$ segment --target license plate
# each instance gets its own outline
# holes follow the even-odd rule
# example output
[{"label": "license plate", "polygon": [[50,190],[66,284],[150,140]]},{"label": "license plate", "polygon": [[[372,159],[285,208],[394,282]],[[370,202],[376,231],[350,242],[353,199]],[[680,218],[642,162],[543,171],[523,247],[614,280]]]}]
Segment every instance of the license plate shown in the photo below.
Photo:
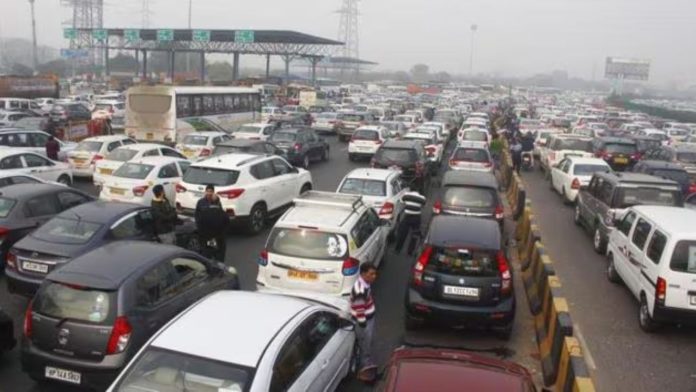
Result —
[{"label": "license plate", "polygon": [[52,379],[59,380],[79,385],[81,382],[81,374],[77,372],[56,368],[47,366],[45,369],[45,377]]},{"label": "license plate", "polygon": [[114,194],[121,195],[125,195],[125,191],[127,190],[120,188],[115,188],[111,187],[110,190],[111,193]]},{"label": "license plate", "polygon": [[628,163],[628,159],[626,158],[615,158],[614,161],[615,163],[620,164],[626,164]]},{"label": "license plate", "polygon": [[305,280],[309,280],[313,281],[318,279],[318,274],[314,272],[301,271],[293,270],[289,270],[288,273],[288,277],[294,279]]},{"label": "license plate", "polygon": [[191,191],[191,193],[195,196],[193,197],[199,198],[203,197],[203,194],[205,193],[201,192]]},{"label": "license plate", "polygon": [[109,175],[110,175],[114,172],[113,171],[112,169],[105,169],[101,168],[103,169],[99,169],[100,174]]},{"label": "license plate", "polygon": [[473,297],[479,297],[479,289],[477,288],[462,287],[454,286],[444,286],[444,293],[450,295],[462,296]]},{"label": "license plate", "polygon": [[146,139],[149,140],[153,140],[154,138],[154,134],[152,133],[146,133]]},{"label": "license plate", "polygon": [[79,164],[83,164],[87,161],[85,160],[87,159],[75,158],[73,159],[74,163]]},{"label": "license plate", "polygon": [[27,263],[26,261],[22,263],[22,268],[27,271],[29,271],[41,273],[45,274],[48,273],[48,265],[38,263],[28,262]]}]

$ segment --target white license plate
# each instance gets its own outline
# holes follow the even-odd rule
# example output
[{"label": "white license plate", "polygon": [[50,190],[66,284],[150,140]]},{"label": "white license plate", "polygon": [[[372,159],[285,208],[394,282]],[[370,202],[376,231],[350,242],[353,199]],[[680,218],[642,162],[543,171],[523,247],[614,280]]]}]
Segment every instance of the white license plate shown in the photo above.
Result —
[{"label": "white license plate", "polygon": [[444,286],[444,293],[450,295],[464,296],[471,297],[479,297],[479,289],[477,288],[462,287],[452,286]]},{"label": "white license plate", "polygon": [[192,193],[194,197],[199,198],[203,197],[204,193],[204,192],[191,191],[191,193]]},{"label": "white license plate", "polygon": [[691,295],[690,298],[690,305],[695,306],[696,306],[696,295]]},{"label": "white license plate", "polygon": [[48,273],[48,265],[30,262],[26,261],[22,263],[22,268],[27,271],[29,271],[41,273],[45,274]]},{"label": "white license plate", "polygon": [[45,377],[52,379],[59,380],[79,385],[81,382],[81,374],[77,372],[56,368],[47,366],[45,369]]}]

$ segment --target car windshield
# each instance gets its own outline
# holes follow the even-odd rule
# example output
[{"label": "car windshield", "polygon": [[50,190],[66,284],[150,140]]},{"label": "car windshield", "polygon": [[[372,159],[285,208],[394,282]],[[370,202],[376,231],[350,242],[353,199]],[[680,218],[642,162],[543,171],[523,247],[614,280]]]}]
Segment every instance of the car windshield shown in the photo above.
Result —
[{"label": "car windshield", "polygon": [[681,240],[676,244],[671,258],[670,265],[671,270],[685,273],[696,274],[696,241],[690,240]]},{"label": "car windshield", "polygon": [[124,148],[117,148],[108,154],[105,158],[107,160],[117,161],[124,162],[128,161],[137,155],[138,151],[130,149]]},{"label": "car windshield", "polygon": [[353,135],[352,138],[355,140],[369,140],[374,141],[379,139],[379,134],[377,131],[371,130],[362,130],[358,129]]},{"label": "car windshield", "polygon": [[456,161],[475,162],[489,162],[489,157],[487,151],[483,149],[473,148],[458,148],[453,155],[451,159]]},{"label": "car windshield", "polygon": [[634,154],[637,150],[636,144],[618,143],[606,143],[605,149],[607,153],[616,154]]},{"label": "car windshield", "polygon": [[94,110],[102,110],[109,111],[112,107],[112,105],[110,104],[96,104]]},{"label": "car windshield", "polygon": [[497,203],[495,190],[477,187],[463,187],[456,186],[452,187],[447,187],[442,198],[442,204],[448,206],[476,208],[488,208],[495,207]]},{"label": "car windshield", "polygon": [[375,155],[375,160],[381,162],[392,164],[411,164],[417,160],[417,155],[414,149],[381,148],[380,148]]},{"label": "car windshield", "polygon": [[113,173],[113,176],[117,177],[133,179],[145,179],[148,175],[154,168],[154,165],[150,165],[137,163],[125,163]]},{"label": "car windshield", "polygon": [[86,221],[81,219],[75,213],[75,219],[70,219],[62,217],[55,217],[46,223],[31,234],[32,237],[49,242],[65,244],[83,244],[89,241],[102,226],[101,224]]},{"label": "car windshield", "polygon": [[0,197],[0,218],[5,218],[9,215],[12,210],[12,209],[16,203],[16,200],[5,198]]},{"label": "car windshield", "polygon": [[319,259],[323,260],[327,259],[339,261],[344,259],[348,250],[348,244],[346,236],[341,234],[331,233],[308,229],[276,228],[271,234],[268,243],[268,248],[269,252],[279,254],[285,256],[295,257],[303,259]]},{"label": "car windshield", "polygon": [[487,135],[485,132],[475,131],[467,131],[463,133],[463,138],[464,140],[477,141],[487,141]]},{"label": "car windshield", "polygon": [[495,252],[477,249],[433,247],[429,262],[425,270],[445,274],[461,276],[470,276],[493,277],[498,276],[499,272],[498,268],[498,264]]},{"label": "car windshield", "polygon": [[394,119],[396,121],[407,122],[411,122],[414,120],[413,117],[409,116],[395,116]]},{"label": "car windshield", "polygon": [[82,141],[76,146],[75,150],[77,151],[98,152],[99,152],[103,144],[103,142],[93,141]]},{"label": "car windshield", "polygon": [[651,205],[674,206],[681,206],[681,190],[670,190],[657,188],[641,187],[620,187],[617,193],[615,207],[616,208],[622,209],[637,205]]},{"label": "car windshield", "polygon": [[348,178],[343,183],[338,192],[340,193],[357,195],[374,196],[386,196],[386,182],[379,180],[373,180],[353,178]]},{"label": "car windshield", "polygon": [[183,144],[188,145],[204,146],[207,145],[208,137],[209,136],[197,135],[188,135],[183,139]]},{"label": "car windshield", "polygon": [[611,169],[606,165],[582,164],[576,164],[573,169],[573,174],[579,176],[590,176],[596,172],[606,172]]},{"label": "car windshield", "polygon": [[235,184],[239,175],[239,171],[204,167],[190,166],[184,175],[183,182],[191,184],[197,184],[204,185],[211,184],[215,186],[227,186]]},{"label": "car windshield", "polygon": [[676,182],[681,184],[690,183],[690,179],[689,175],[685,170],[667,169],[659,169],[652,171],[652,175],[672,180]]},{"label": "car windshield", "polygon": [[245,125],[246,126],[242,126],[235,132],[244,133],[250,133],[255,134],[259,133],[259,132],[261,128],[257,126],[253,126]]},{"label": "car windshield", "polygon": [[429,145],[431,144],[435,144],[435,140],[432,134],[426,133],[417,133],[411,132],[404,137],[404,139],[409,140],[418,140],[423,141],[427,144]]},{"label": "car windshield", "polygon": [[681,162],[690,163],[696,163],[696,152],[678,152],[677,155],[677,160]]},{"label": "car windshield", "polygon": [[213,155],[220,155],[234,153],[250,153],[250,146],[240,147],[242,146],[221,146],[219,145],[215,147],[213,151]]},{"label": "car windshield", "polygon": [[271,137],[272,142],[293,142],[297,139],[297,135],[296,133],[288,132],[284,132],[280,131],[282,132],[278,132],[274,133]]},{"label": "car windshield", "polygon": [[591,141],[587,140],[571,139],[557,139],[552,148],[552,150],[573,150],[589,152],[592,151],[592,146]]},{"label": "car windshield", "polygon": [[339,116],[341,120],[348,122],[359,122],[364,120],[364,115],[352,114],[342,114]]},{"label": "car windshield", "polygon": [[61,320],[68,319],[100,324],[112,324],[116,311],[115,301],[116,297],[115,292],[80,287],[74,284],[69,285],[50,281],[42,287],[33,299],[32,310],[36,313]]},{"label": "car windshield", "polygon": [[179,392],[238,392],[245,391],[253,373],[252,369],[220,361],[157,348],[153,346],[148,346],[129,368],[127,372],[113,389],[116,392],[133,392],[156,391]]}]

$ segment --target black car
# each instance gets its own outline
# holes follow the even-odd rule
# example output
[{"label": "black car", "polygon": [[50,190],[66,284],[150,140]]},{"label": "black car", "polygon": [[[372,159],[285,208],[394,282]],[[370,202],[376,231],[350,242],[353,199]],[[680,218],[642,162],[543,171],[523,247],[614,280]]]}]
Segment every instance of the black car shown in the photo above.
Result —
[{"label": "black car", "polygon": [[242,139],[233,139],[217,144],[214,149],[211,155],[214,156],[225,154],[233,153],[260,154],[281,155],[282,151],[273,144],[262,140]]},{"label": "black car", "polygon": [[92,113],[83,103],[68,103],[66,104],[55,104],[49,113],[50,120],[55,123],[62,123],[70,121],[82,121],[80,120],[89,121],[92,117]]},{"label": "black car", "polygon": [[26,311],[21,348],[21,369],[36,381],[49,381],[104,391],[134,355],[153,334],[183,310],[214,291],[239,288],[237,273],[223,264],[208,260],[193,252],[174,246],[136,241],[119,241],[98,248],[75,259],[65,266],[49,274]]},{"label": "black car", "polygon": [[16,341],[14,335],[14,327],[12,318],[9,316],[0,308],[0,355],[4,351],[9,351],[13,349],[16,344]]},{"label": "black car", "polygon": [[328,160],[329,154],[329,145],[323,138],[318,136],[314,130],[307,128],[289,128],[277,130],[268,140],[282,151],[282,155],[292,164],[307,169],[311,161],[324,161]]},{"label": "black car", "polygon": [[[33,296],[47,274],[61,267],[73,259],[94,249],[114,241],[132,240],[157,241],[155,234],[150,207],[129,203],[96,201],[75,207],[56,216],[18,242],[10,249],[7,259],[11,268],[7,269],[7,283],[9,292],[29,297]],[[195,232],[195,223],[186,217],[188,223],[176,226],[177,245],[191,249],[190,242]]]},{"label": "black car", "polygon": [[433,205],[433,213],[438,214],[478,217],[492,219],[498,222],[501,228],[504,222],[504,207],[498,191],[499,187],[496,177],[493,173],[486,172],[464,171],[448,171],[444,174],[438,194]]},{"label": "black car", "polygon": [[642,173],[675,181],[680,185],[685,196],[690,194],[696,192],[696,185],[691,178],[688,172],[680,165],[675,163],[655,160],[641,160],[633,167],[633,172]]},{"label": "black car", "polygon": [[429,230],[413,267],[406,295],[406,329],[414,329],[429,321],[456,327],[487,327],[496,330],[502,338],[508,339],[513,327],[515,312],[515,296],[513,286],[512,271],[502,246],[502,237],[497,223],[493,220],[469,217],[447,216],[437,216],[432,219]]},{"label": "black car", "polygon": [[600,137],[592,140],[592,149],[595,156],[606,161],[613,170],[618,171],[626,170],[631,167],[641,158],[636,141],[630,138]]},{"label": "black car", "polygon": [[401,170],[402,172],[401,178],[407,186],[418,191],[425,195],[430,185],[430,174],[431,172],[430,163],[423,143],[416,140],[387,140],[376,152],[371,161],[372,168],[391,168]]},{"label": "black car", "polygon": [[664,146],[648,151],[644,154],[644,159],[654,160],[658,160],[675,163],[680,165],[696,180],[696,146],[687,144],[682,145],[668,146]]},{"label": "black car", "polygon": [[653,137],[647,136],[632,136],[631,138],[636,141],[638,151],[641,155],[642,158],[645,158],[644,154],[649,151],[660,148],[662,146],[662,142],[658,139]]},{"label": "black car", "polygon": [[61,212],[81,204],[93,201],[93,197],[78,190],[66,187],[62,185],[46,183],[26,183],[6,186],[0,189],[0,267],[4,264],[9,250],[14,244],[26,235]]}]

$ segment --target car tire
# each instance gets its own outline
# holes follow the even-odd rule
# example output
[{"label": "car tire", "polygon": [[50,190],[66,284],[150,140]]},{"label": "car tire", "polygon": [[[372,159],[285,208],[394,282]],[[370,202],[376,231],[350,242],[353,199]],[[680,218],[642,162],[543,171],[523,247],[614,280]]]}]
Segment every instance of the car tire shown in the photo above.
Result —
[{"label": "car tire", "polygon": [[418,330],[422,328],[424,323],[422,320],[417,319],[412,316],[407,312],[405,316],[405,321],[404,325],[406,330],[409,331],[414,331]]},{"label": "car tire", "polygon": [[607,269],[607,279],[612,283],[619,284],[622,280],[615,267],[614,257],[612,253],[608,256]]},{"label": "car tire", "polygon": [[323,151],[321,157],[321,161],[325,162],[328,161],[329,157],[329,149],[327,146]]},{"label": "car tire", "polygon": [[603,236],[600,229],[598,224],[596,224],[593,236],[593,248],[596,253],[601,254],[605,254],[607,245],[607,240]]},{"label": "car tire", "polygon": [[300,191],[300,195],[301,195],[311,190],[312,190],[312,188],[311,184],[308,183],[303,185]]},{"label": "car tire", "polygon": [[563,204],[566,205],[571,205],[573,204],[571,200],[567,197],[565,190],[565,188],[562,188],[561,195]]},{"label": "car tire", "polygon": [[69,176],[65,175],[61,175],[57,180],[57,182],[63,185],[69,186],[71,185],[71,181]]},{"label": "car tire", "polygon": [[247,232],[253,235],[257,234],[263,230],[265,226],[267,218],[267,212],[265,207],[262,203],[257,203],[251,210],[248,218],[247,227]]},{"label": "car tire", "polygon": [[581,226],[582,222],[582,219],[580,210],[580,206],[576,203],[574,214],[574,219],[573,217],[574,222],[577,226]]},{"label": "car tire", "polygon": [[645,295],[641,294],[638,317],[639,319],[639,325],[642,330],[647,333],[651,333],[656,332],[660,325],[650,316],[649,311],[649,307]]}]

